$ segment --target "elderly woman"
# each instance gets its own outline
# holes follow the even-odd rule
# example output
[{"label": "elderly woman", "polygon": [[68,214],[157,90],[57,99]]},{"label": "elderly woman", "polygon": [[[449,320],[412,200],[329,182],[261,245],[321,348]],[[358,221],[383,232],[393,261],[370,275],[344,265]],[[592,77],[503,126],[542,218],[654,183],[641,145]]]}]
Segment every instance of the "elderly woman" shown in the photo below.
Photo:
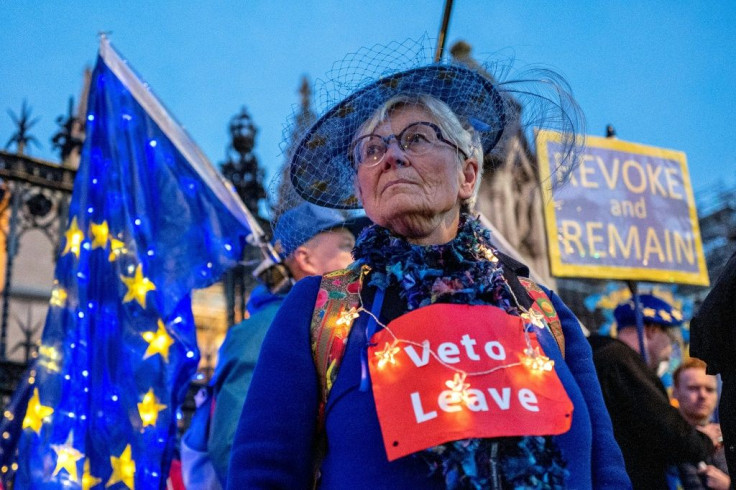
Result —
[{"label": "elderly woman", "polygon": [[494,82],[482,73],[455,65],[435,64],[386,76],[353,93],[324,114],[301,139],[291,160],[291,181],[301,196],[317,204],[346,209],[362,206],[375,225],[363,231],[353,252],[356,262],[347,270],[301,280],[288,296],[267,334],[238,428],[231,461],[228,488],[360,488],[423,489],[460,488],[626,488],[630,486],[591,361],[591,352],[576,318],[555,294],[524,279],[529,270],[494,249],[489,234],[469,212],[479,185],[484,154],[497,146],[513,105]]}]

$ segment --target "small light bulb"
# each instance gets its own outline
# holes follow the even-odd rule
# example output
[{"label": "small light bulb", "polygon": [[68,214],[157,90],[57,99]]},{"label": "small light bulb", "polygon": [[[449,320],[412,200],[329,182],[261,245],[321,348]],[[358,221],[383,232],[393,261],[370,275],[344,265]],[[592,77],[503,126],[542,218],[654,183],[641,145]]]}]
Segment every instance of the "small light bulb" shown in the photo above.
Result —
[{"label": "small light bulb", "polygon": [[400,351],[400,347],[396,347],[396,341],[390,345],[387,341],[383,350],[373,353],[379,358],[378,365],[377,364],[378,369],[383,369],[386,364],[396,365],[396,361],[394,356]]},{"label": "small light bulb", "polygon": [[538,348],[533,349],[529,347],[525,349],[526,356],[523,360],[523,364],[535,372],[547,372],[552,371],[555,362],[541,353]]},{"label": "small light bulb", "polygon": [[341,313],[335,324],[337,326],[345,326],[350,327],[355,319],[359,317],[359,310],[355,307],[351,307],[350,309]]}]

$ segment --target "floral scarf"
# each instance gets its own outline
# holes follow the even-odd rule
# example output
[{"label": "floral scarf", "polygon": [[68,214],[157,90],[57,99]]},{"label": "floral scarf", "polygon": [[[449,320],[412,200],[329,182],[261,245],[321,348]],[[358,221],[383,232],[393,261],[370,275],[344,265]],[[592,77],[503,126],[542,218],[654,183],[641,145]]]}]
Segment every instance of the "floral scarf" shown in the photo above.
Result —
[{"label": "floral scarf", "polygon": [[[363,231],[357,242],[354,254],[358,264],[371,266],[368,285],[384,290],[391,286],[398,286],[400,299],[406,302],[407,309],[411,310],[434,303],[487,304],[499,307],[512,315],[519,315],[519,311],[503,275],[503,266],[496,258],[495,250],[490,241],[490,232],[482,227],[477,219],[463,214],[456,238],[444,245],[424,246],[413,245],[382,227],[372,226]],[[534,437],[529,436],[488,439],[471,439],[449,442],[423,451],[414,455],[426,461],[431,475],[442,474],[448,489],[457,490],[489,488],[512,488],[557,489],[563,488],[566,474],[565,464],[552,437]]]}]

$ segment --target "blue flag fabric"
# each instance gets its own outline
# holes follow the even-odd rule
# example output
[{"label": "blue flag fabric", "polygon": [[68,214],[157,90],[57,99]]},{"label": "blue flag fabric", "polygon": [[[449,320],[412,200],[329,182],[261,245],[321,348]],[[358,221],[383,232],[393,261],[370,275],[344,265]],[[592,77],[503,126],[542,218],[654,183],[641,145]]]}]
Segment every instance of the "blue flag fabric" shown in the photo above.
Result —
[{"label": "blue flag fabric", "polygon": [[0,462],[0,489],[8,487],[14,476],[17,465],[15,460],[17,445],[22,429],[23,416],[26,412],[27,406],[33,390],[35,379],[35,361],[32,361],[22,376],[15,389],[9,402],[4,408],[3,416],[0,420]]},{"label": "blue flag fabric", "polygon": [[35,384],[23,422],[15,487],[39,489],[75,488],[146,489],[164,488],[175,443],[177,413],[199,360],[189,294],[193,288],[203,288],[215,282],[240,256],[245,238],[251,233],[247,210],[195,145],[103,37],[90,88],[85,140],[70,207],[69,222],[62,243],[36,371]]}]

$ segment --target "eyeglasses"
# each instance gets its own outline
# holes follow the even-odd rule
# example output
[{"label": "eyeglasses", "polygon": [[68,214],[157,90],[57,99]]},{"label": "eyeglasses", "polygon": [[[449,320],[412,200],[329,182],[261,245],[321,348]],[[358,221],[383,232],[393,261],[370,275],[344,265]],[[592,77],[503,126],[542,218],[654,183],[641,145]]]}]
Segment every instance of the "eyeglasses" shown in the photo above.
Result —
[{"label": "eyeglasses", "polygon": [[373,133],[362,136],[353,141],[351,153],[355,167],[361,166],[366,167],[373,167],[379,164],[384,158],[387,152],[391,139],[395,139],[402,151],[411,156],[418,156],[426,153],[440,142],[447,144],[456,150],[467,160],[468,155],[455,144],[444,137],[440,129],[436,124],[425,121],[420,121],[411,124],[404,128],[398,135],[392,134],[384,137]]}]

